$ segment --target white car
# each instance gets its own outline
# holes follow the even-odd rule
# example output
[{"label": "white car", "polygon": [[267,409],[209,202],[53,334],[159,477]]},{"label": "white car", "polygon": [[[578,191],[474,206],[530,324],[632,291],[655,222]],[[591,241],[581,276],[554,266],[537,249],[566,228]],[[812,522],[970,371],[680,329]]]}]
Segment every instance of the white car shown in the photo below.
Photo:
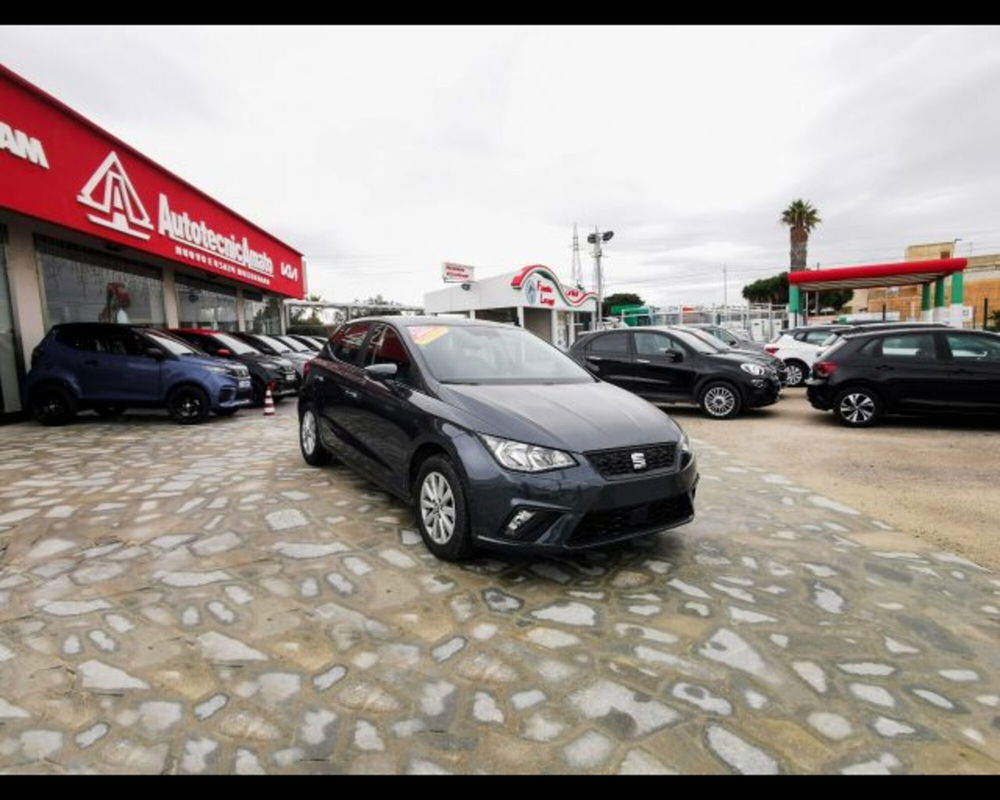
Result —
[{"label": "white car", "polygon": [[766,352],[782,360],[786,365],[788,373],[786,386],[791,387],[801,386],[809,375],[813,365],[824,348],[823,344],[834,332],[851,328],[846,325],[816,325],[787,329],[780,332],[764,348]]}]

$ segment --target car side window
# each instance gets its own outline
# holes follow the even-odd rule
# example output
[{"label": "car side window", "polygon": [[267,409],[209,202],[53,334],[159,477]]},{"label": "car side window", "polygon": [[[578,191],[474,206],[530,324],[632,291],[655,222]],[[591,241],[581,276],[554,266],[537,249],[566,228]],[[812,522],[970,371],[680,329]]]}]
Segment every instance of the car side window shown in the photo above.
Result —
[{"label": "car side window", "polygon": [[804,335],[804,341],[809,344],[821,345],[830,335],[830,331],[807,331]]},{"label": "car side window", "polygon": [[69,328],[60,328],[57,333],[56,338],[60,343],[72,348],[79,350],[91,352],[97,351],[97,344],[94,337],[92,329],[74,326]]},{"label": "car side window", "polygon": [[143,350],[142,344],[139,339],[130,329],[108,329],[98,333],[95,337],[98,351],[110,354],[121,355],[139,355]]},{"label": "car side window", "polygon": [[1000,340],[996,340],[990,337],[964,333],[946,333],[945,336],[952,358],[958,361],[989,361],[993,362],[1000,361]]},{"label": "car side window", "polygon": [[663,357],[667,351],[677,351],[681,352],[676,342],[665,334],[649,332],[636,331],[634,334],[634,342],[637,354],[647,356]]},{"label": "car side window", "polygon": [[343,362],[354,363],[370,327],[369,322],[344,325],[330,341],[330,350],[333,358]]},{"label": "car side window", "polygon": [[933,361],[936,357],[934,338],[932,334],[898,334],[880,338],[881,346],[881,356],[886,359],[913,361]]},{"label": "car side window", "polygon": [[626,355],[628,352],[628,333],[623,331],[600,335],[594,339],[590,346],[589,352],[611,355]]},{"label": "car side window", "polygon": [[389,325],[383,325],[368,342],[363,362],[365,367],[377,364],[395,364],[397,368],[396,380],[404,383],[411,384],[412,372],[411,360],[401,340],[394,330]]}]

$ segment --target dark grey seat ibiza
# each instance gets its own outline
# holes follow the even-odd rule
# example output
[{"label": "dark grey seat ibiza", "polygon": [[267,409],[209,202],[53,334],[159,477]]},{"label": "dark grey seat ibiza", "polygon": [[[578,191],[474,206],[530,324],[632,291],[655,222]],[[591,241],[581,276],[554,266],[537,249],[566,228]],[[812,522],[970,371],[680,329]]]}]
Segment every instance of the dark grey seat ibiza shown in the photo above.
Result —
[{"label": "dark grey seat ibiza", "polygon": [[305,461],[318,467],[334,457],[416,508],[416,518],[426,546],[441,559],[457,560],[468,556],[479,546],[568,552],[644,535],[687,523],[692,519],[698,469],[686,434],[664,412],[633,394],[600,380],[549,343],[518,327],[484,321],[431,317],[390,317],[355,320],[340,327],[308,367],[299,397],[300,445]]}]

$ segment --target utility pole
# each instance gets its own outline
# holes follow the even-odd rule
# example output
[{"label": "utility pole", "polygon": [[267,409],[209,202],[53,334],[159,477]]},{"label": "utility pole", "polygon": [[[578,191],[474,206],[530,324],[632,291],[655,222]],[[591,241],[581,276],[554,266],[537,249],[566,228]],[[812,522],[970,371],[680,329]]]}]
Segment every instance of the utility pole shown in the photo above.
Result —
[{"label": "utility pole", "polygon": [[601,264],[602,251],[601,244],[610,240],[615,235],[613,231],[601,232],[596,226],[594,233],[588,235],[587,240],[592,246],[592,254],[595,263],[594,272],[594,277],[597,305],[596,317],[594,329],[599,329],[603,316],[603,278]]},{"label": "utility pole", "polygon": [[728,310],[728,292],[727,269],[727,265],[723,264],[724,291],[724,308]]},{"label": "utility pole", "polygon": [[582,265],[580,258],[580,252],[578,235],[576,222],[573,226],[572,248],[571,279],[574,286],[582,289],[583,285]]}]

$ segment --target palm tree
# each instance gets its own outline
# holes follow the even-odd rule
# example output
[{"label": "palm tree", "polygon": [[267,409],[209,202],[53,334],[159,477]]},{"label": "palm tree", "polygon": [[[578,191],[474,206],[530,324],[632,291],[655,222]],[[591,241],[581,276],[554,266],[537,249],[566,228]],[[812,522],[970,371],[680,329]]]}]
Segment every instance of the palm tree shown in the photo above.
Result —
[{"label": "palm tree", "polygon": [[807,201],[796,199],[783,211],[779,223],[790,227],[790,268],[792,272],[806,269],[808,237],[816,225],[822,222],[817,210]]}]

